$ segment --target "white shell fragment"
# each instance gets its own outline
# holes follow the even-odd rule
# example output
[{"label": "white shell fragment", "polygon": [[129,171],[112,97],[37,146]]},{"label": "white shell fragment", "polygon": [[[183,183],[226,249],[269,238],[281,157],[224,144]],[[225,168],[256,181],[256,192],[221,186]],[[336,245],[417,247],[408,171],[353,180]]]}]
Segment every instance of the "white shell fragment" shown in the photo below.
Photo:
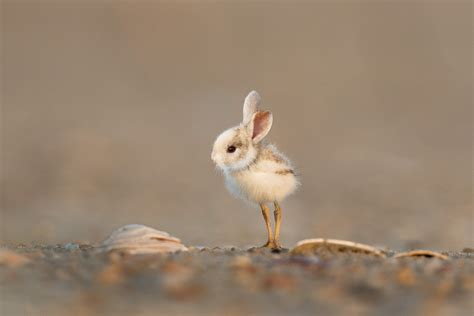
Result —
[{"label": "white shell fragment", "polygon": [[117,251],[132,254],[143,254],[166,253],[181,251],[188,251],[187,247],[183,245],[179,239],[171,236],[167,233],[143,225],[135,224],[129,224],[116,230],[104,241],[100,247],[102,251],[108,252],[111,251]]},{"label": "white shell fragment", "polygon": [[325,251],[331,253],[359,253],[371,255],[378,257],[386,257],[385,253],[379,249],[372,246],[367,245],[353,242],[349,241],[330,239],[317,238],[315,239],[306,239],[299,242],[297,244],[291,251],[291,254],[296,255],[309,255],[317,253],[319,251]]},{"label": "white shell fragment", "polygon": [[449,257],[443,254],[436,252],[435,252],[428,250],[415,250],[411,251],[400,253],[394,256],[394,258],[400,258],[415,257],[436,258],[443,260],[447,260],[450,258]]}]

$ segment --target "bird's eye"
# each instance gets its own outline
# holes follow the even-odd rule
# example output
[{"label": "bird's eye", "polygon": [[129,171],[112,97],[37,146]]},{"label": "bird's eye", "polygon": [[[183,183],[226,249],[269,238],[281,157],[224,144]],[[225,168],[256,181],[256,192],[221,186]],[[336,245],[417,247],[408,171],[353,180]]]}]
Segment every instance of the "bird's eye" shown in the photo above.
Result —
[{"label": "bird's eye", "polygon": [[232,145],[230,146],[228,146],[227,151],[228,153],[232,153],[236,151],[236,147]]}]

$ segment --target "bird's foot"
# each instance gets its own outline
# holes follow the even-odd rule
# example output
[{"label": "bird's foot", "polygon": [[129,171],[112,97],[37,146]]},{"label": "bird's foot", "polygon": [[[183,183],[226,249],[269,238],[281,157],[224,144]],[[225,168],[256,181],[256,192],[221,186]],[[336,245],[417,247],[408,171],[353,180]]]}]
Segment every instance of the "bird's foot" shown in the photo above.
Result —
[{"label": "bird's foot", "polygon": [[260,247],[261,248],[268,248],[272,250],[273,251],[278,251],[282,249],[282,248],[279,242],[275,241],[267,241],[265,244]]}]

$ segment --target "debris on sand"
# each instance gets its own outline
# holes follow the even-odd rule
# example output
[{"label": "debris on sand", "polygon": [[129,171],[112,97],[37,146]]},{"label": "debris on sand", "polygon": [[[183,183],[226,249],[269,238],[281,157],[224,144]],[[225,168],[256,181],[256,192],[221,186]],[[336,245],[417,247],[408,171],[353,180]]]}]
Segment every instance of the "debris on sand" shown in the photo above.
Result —
[{"label": "debris on sand", "polygon": [[186,251],[189,249],[182,244],[180,239],[176,238],[165,232],[154,229],[143,225],[135,224],[129,224],[114,231],[101,245],[99,249],[105,252],[116,251],[133,255],[138,254],[170,253],[180,251]]},{"label": "debris on sand", "polygon": [[342,253],[358,253],[368,255],[372,255],[378,257],[386,257],[385,253],[381,250],[371,246],[354,242],[334,239],[314,238],[316,239],[306,239],[299,242],[297,244],[291,251],[291,254],[296,255],[311,255],[325,253],[333,254]]}]

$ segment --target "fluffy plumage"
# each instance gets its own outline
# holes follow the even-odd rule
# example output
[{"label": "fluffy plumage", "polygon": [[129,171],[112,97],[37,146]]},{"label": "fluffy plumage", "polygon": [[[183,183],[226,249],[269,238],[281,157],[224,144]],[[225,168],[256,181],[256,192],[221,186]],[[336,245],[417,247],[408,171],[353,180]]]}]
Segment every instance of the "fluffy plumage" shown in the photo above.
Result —
[{"label": "fluffy plumage", "polygon": [[260,203],[278,202],[282,201],[285,197],[294,192],[298,184],[294,170],[288,159],[278,152],[276,148],[271,145],[267,145],[258,152],[256,159],[245,168],[235,171],[224,170],[224,174],[226,179],[226,185],[228,189],[233,195],[253,202]]},{"label": "fluffy plumage", "polygon": [[280,202],[287,196],[295,191],[299,183],[295,175],[294,169],[290,161],[272,145],[265,145],[262,141],[270,130],[273,122],[272,114],[267,111],[259,111],[258,106],[261,100],[259,94],[255,91],[251,91],[245,100],[243,110],[243,120],[240,125],[224,131],[215,141],[211,157],[214,162],[224,173],[227,187],[232,194],[240,198],[257,203]]}]

